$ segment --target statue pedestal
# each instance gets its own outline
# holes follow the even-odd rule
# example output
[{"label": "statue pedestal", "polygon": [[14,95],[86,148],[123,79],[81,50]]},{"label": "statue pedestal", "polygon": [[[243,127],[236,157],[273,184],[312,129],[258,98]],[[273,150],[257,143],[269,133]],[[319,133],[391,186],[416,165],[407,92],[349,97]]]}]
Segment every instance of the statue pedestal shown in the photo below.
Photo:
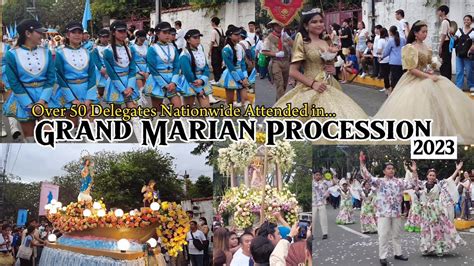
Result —
[{"label": "statue pedestal", "polygon": [[[114,254],[110,254],[112,251],[107,251],[107,254],[101,254],[101,251],[91,249],[80,249],[78,248],[74,251],[71,250],[72,247],[66,247],[69,249],[62,249],[65,247],[55,244],[50,244],[43,249],[39,265],[42,266],[58,265],[65,266],[88,265],[120,266],[146,266],[146,258],[144,252],[130,252],[122,253],[118,251],[113,252]],[[115,255],[115,259],[111,256]],[[89,250],[89,252],[85,251]]]}]

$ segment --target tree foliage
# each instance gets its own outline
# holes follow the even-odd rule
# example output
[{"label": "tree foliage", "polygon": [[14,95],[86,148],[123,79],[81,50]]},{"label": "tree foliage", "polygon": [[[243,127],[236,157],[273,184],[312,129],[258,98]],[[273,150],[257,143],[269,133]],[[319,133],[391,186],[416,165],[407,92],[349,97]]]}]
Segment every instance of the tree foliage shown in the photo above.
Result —
[{"label": "tree foliage", "polygon": [[[104,18],[115,19],[149,19],[150,15],[155,9],[155,0],[91,0],[91,9],[93,17],[94,32],[102,27],[102,22]],[[36,13],[39,19],[45,26],[63,31],[65,24],[71,21],[82,21],[82,18],[84,10],[85,0],[36,0]],[[14,25],[15,21],[19,22],[26,18],[30,19],[35,17],[26,11],[27,7],[32,7],[31,0],[8,0],[3,7],[3,23],[6,25]],[[171,0],[162,1],[162,9],[166,9],[180,7],[189,5],[189,1]]]},{"label": "tree foliage", "polygon": [[[156,182],[156,187],[159,191],[160,200],[178,202],[185,199],[200,198],[212,196],[212,182],[210,177],[200,175],[194,184],[189,178],[187,184],[180,180],[174,170],[174,158],[168,154],[164,154],[154,149],[139,149],[121,153],[106,151],[97,152],[92,155],[95,173],[91,195],[95,199],[103,199],[109,208],[118,207],[126,210],[143,206],[141,188],[153,178]],[[7,180],[6,195],[6,207],[1,214],[14,222],[18,209],[28,209],[31,217],[38,217],[40,186],[40,182],[28,183],[23,183],[19,177],[9,176]],[[58,200],[65,204],[77,201],[80,187],[82,163],[80,159],[63,165],[64,174],[52,177],[52,182],[60,187]],[[183,191],[186,184],[187,196]]]},{"label": "tree foliage", "polygon": [[[334,168],[340,177],[345,177],[346,173],[359,170],[359,153],[362,149],[367,155],[367,160],[366,164],[370,172],[375,175],[383,176],[383,167],[386,162],[390,162],[394,164],[397,176],[402,177],[405,175],[404,162],[410,160],[410,146],[406,145],[395,146],[391,145],[377,145],[373,146],[313,146],[314,153],[313,162],[314,168],[324,169]],[[420,179],[426,179],[426,174],[428,169],[433,168],[438,172],[438,178],[441,179],[448,177],[452,174],[455,168],[455,160],[416,160]],[[474,169],[474,149],[469,148],[465,151],[463,146],[458,146],[458,159],[464,161],[464,170]]]},{"label": "tree foliage", "polygon": [[187,198],[191,199],[194,198],[199,198],[210,197],[213,195],[212,186],[212,182],[211,178],[203,175],[200,175],[194,184],[191,184],[188,193]]},{"label": "tree foliage", "polygon": [[5,190],[5,202],[3,210],[1,211],[3,218],[12,222],[16,222],[17,213],[19,209],[24,209],[28,210],[28,217],[33,218],[38,216],[39,205],[40,189],[40,182],[28,183],[22,183],[19,177],[14,176],[10,175],[11,176],[7,176]]}]

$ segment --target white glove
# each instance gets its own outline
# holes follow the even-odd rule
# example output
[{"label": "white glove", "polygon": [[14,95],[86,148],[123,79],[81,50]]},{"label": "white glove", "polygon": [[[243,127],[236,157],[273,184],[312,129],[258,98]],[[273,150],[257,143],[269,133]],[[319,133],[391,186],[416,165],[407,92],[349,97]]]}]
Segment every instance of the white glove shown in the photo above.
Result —
[{"label": "white glove", "polygon": [[275,54],[275,55],[277,58],[281,58],[285,57],[285,52],[284,51],[280,51]]},{"label": "white glove", "polygon": [[283,40],[291,39],[290,38],[290,37],[284,29],[282,29],[281,36]]}]

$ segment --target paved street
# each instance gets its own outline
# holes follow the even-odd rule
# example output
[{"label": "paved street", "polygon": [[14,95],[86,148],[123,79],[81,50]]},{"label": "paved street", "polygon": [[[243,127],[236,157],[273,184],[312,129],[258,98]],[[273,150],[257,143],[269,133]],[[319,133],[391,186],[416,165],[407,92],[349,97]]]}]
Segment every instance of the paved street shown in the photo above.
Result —
[{"label": "paved street", "polygon": [[[384,93],[380,92],[376,89],[366,87],[353,83],[351,84],[343,84],[343,91],[352,98],[355,102],[359,104],[362,108],[369,116],[373,116],[378,110],[383,103],[386,97]],[[275,102],[276,91],[272,84],[266,79],[262,80],[257,77],[256,90],[256,99],[255,104],[258,105],[272,106]]]},{"label": "paved street", "polygon": [[[335,220],[339,209],[335,210],[328,205],[329,240],[322,240],[321,229],[318,218],[316,226],[313,226],[315,233],[315,243],[313,246],[313,258],[316,263],[313,265],[328,265],[351,266],[358,265],[362,266],[367,265],[379,265],[378,248],[378,235],[374,234],[368,235],[361,234],[359,218],[360,211],[355,211],[355,224],[343,226],[336,225]],[[388,261],[393,265],[404,265],[408,266],[427,265],[449,265],[453,266],[462,265],[474,265],[474,252],[472,248],[474,245],[474,233],[461,232],[461,237],[467,242],[466,246],[457,248],[454,252],[443,257],[432,256],[424,257],[419,250],[419,234],[402,231],[401,239],[403,252],[410,258],[407,262],[397,261],[393,260],[393,253],[389,252]]]}]

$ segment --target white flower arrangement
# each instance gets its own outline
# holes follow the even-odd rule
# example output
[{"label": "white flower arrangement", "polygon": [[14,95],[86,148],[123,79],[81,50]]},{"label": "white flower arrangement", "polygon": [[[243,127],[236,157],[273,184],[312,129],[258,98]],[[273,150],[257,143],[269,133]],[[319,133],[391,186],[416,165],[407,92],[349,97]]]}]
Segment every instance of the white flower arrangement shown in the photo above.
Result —
[{"label": "white flower arrangement", "polygon": [[276,145],[269,150],[269,154],[272,158],[271,161],[277,163],[282,171],[286,171],[290,169],[293,165],[293,162],[295,157],[295,153],[293,148],[289,142],[285,141],[277,140]]},{"label": "white flower arrangement", "polygon": [[[233,219],[235,226],[239,229],[243,229],[251,227],[257,219],[261,212],[263,191],[260,189],[246,187],[242,185],[243,186],[231,188],[226,192],[219,205],[218,210],[219,214],[228,214],[233,215]],[[290,224],[294,224],[297,220],[299,210],[298,203],[295,196],[285,185],[281,191],[280,191],[267,185],[265,189],[264,210],[264,219],[275,222],[274,212],[280,212],[286,221]]]},{"label": "white flower arrangement", "polygon": [[219,149],[219,156],[217,160],[219,172],[222,174],[230,175],[233,168],[241,169],[245,169],[250,163],[252,159],[256,154],[257,150],[257,144],[250,140],[243,140],[236,142],[232,143],[228,148],[223,148]]}]

